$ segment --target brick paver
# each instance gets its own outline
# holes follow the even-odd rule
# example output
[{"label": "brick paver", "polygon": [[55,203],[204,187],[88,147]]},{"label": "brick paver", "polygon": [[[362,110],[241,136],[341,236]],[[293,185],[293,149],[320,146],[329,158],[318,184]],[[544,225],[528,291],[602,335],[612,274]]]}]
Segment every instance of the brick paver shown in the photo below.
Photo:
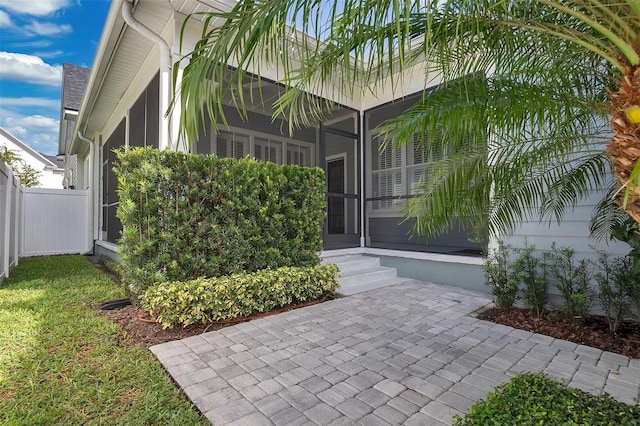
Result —
[{"label": "brick paver", "polygon": [[635,404],[640,396],[640,361],[597,349],[479,320],[469,314],[490,303],[489,295],[416,281],[403,283],[252,321],[201,335],[152,347],[152,351],[189,397],[213,424],[256,425],[302,424],[338,425],[359,424],[452,424],[451,415],[467,412],[469,406],[497,385],[524,371],[542,371],[565,380],[571,386],[597,394],[607,392],[620,401]]}]

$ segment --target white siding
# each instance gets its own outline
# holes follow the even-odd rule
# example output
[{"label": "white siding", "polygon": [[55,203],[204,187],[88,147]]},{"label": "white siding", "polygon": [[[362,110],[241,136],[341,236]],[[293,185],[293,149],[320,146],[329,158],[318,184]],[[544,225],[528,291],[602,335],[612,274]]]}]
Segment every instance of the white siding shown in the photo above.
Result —
[{"label": "white siding", "polygon": [[627,254],[630,249],[628,244],[603,240],[598,241],[589,237],[589,223],[595,206],[602,197],[604,193],[594,193],[590,198],[582,202],[571,212],[566,215],[560,224],[554,222],[523,221],[511,236],[503,238],[504,243],[516,248],[525,247],[525,237],[529,244],[533,244],[539,252],[550,250],[554,241],[560,247],[572,247],[579,258],[597,259],[596,249],[605,251],[616,257]]}]

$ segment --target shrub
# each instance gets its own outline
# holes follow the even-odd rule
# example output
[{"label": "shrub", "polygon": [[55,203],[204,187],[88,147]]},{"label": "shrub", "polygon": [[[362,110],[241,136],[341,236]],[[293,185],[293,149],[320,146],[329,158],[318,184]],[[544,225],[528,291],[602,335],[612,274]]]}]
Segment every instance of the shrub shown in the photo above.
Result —
[{"label": "shrub", "polygon": [[544,311],[548,300],[548,285],[546,273],[546,263],[535,256],[535,245],[529,245],[525,240],[525,248],[518,251],[518,257],[513,263],[513,272],[516,278],[523,284],[522,297],[525,305],[533,310],[539,318]]},{"label": "shrub", "polygon": [[308,267],[286,267],[270,270],[264,270],[253,273],[242,273],[215,278],[200,278],[183,282],[166,282],[147,289],[141,298],[142,307],[154,315],[164,328],[179,324],[185,326],[197,323],[205,324],[214,321],[246,317],[256,313],[267,312],[294,303],[300,303],[334,295],[337,286],[336,277],[339,272],[337,266],[331,264]]},{"label": "shrub", "polygon": [[554,243],[552,246],[552,252],[548,254],[549,264],[549,277],[553,283],[559,290],[564,303],[557,307],[569,321],[581,321],[588,315],[593,302],[594,296],[591,286],[591,272],[588,261],[583,259],[579,260],[575,260],[575,250],[567,247],[559,247]]},{"label": "shrub", "polygon": [[640,283],[640,275],[633,267],[634,260],[629,256],[611,259],[606,253],[601,252],[599,261],[600,271],[595,276],[600,291],[599,296],[600,304],[604,312],[611,332],[616,333],[621,322],[631,317],[634,312],[632,308],[635,294]]},{"label": "shrub", "polygon": [[472,405],[467,415],[463,418],[455,416],[455,425],[461,426],[484,425],[621,425],[640,425],[640,407],[632,406],[616,401],[607,394],[597,397],[581,390],[569,388],[558,382],[550,379],[541,373],[523,373],[516,376],[508,382],[499,386],[484,399]]},{"label": "shrub", "polygon": [[509,254],[510,246],[506,246],[499,240],[497,249],[490,251],[484,264],[485,276],[486,280],[485,284],[490,287],[494,296],[496,305],[500,307],[507,308],[511,308],[517,299],[518,285],[518,280],[511,273],[509,261]]},{"label": "shrub", "polygon": [[125,149],[117,152],[115,172],[118,177],[120,202],[117,213],[123,225],[123,233],[119,242],[123,266],[123,278],[133,297],[140,295],[146,288],[160,282],[189,280],[195,277],[214,277],[286,266],[311,266],[319,264],[317,253],[322,250],[321,231],[325,212],[324,177],[322,169],[284,166],[247,159],[242,160],[194,155],[148,148]]}]

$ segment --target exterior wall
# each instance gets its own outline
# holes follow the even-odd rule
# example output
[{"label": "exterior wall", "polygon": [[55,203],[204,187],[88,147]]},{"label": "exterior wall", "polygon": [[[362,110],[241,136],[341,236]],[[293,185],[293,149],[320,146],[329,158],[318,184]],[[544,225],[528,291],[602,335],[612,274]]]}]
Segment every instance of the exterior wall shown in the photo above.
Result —
[{"label": "exterior wall", "polygon": [[625,255],[630,251],[630,247],[625,243],[604,241],[606,240],[597,241],[589,237],[589,222],[595,206],[604,194],[599,192],[593,194],[590,198],[581,203],[574,211],[567,214],[560,224],[533,220],[523,221],[518,227],[513,234],[502,238],[503,242],[515,248],[523,248],[525,244],[525,238],[528,243],[536,246],[537,251],[541,252],[550,250],[554,242],[559,246],[567,246],[575,249],[577,258],[597,259],[599,250],[605,251],[614,256],[620,256]]},{"label": "exterior wall", "polygon": [[484,283],[484,272],[482,264],[483,258],[471,258],[462,256],[434,255],[422,257],[394,256],[392,251],[384,250],[385,253],[379,254],[381,265],[397,268],[398,276],[410,278],[443,285],[447,285],[485,293],[491,293]]}]

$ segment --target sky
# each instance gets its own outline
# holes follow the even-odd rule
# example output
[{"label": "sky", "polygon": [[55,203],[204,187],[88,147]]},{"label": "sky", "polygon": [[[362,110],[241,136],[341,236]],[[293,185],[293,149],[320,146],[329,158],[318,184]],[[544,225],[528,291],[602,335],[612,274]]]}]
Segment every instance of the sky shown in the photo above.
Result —
[{"label": "sky", "polygon": [[49,155],[57,155],[62,77],[62,64],[67,63],[90,68],[93,61],[110,4],[110,0],[0,0],[0,126],[37,151]]}]

